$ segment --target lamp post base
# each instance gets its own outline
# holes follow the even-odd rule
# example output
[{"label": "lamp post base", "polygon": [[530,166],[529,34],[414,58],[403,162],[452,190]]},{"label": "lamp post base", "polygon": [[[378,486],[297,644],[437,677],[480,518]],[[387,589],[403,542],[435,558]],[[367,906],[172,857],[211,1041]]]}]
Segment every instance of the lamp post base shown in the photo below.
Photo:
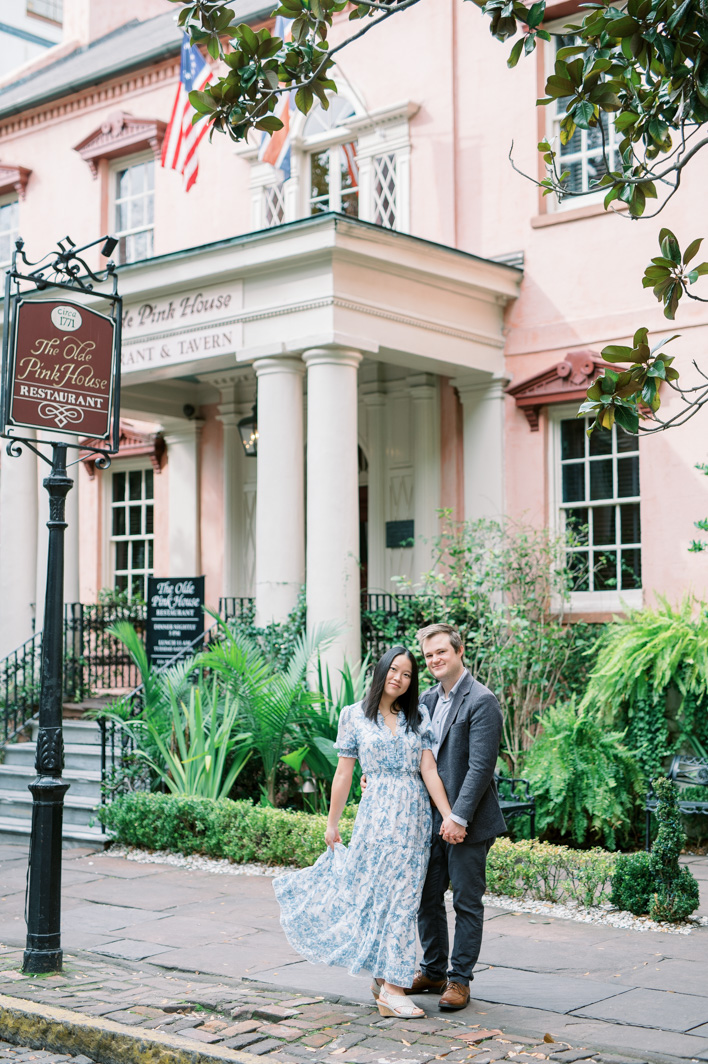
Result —
[{"label": "lamp post base", "polygon": [[53,972],[61,972],[63,964],[63,952],[61,949],[53,950],[28,949],[24,951],[23,959],[22,972],[29,974],[41,974]]}]

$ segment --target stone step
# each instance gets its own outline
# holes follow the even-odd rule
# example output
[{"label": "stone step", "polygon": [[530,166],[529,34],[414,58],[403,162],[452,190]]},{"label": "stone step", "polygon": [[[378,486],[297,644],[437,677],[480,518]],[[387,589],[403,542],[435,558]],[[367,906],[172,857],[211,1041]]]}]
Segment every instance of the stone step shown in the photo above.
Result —
[{"label": "stone step", "polygon": [[[88,844],[102,848],[109,838],[99,830],[90,828],[64,824],[62,838],[64,847],[79,846]],[[28,838],[30,833],[31,821],[30,817],[17,817],[7,816],[3,814],[0,818],[0,841],[18,841],[22,838]]]},{"label": "stone step", "polygon": [[[91,720],[64,718],[63,723],[63,733],[65,745],[78,745],[101,746],[101,729],[98,723]],[[37,718],[33,718],[31,722],[31,736],[32,742],[36,742],[39,729],[39,723]]]},{"label": "stone step", "polygon": [[[66,768],[75,771],[100,771],[101,761],[101,747],[90,744],[79,744],[69,743],[64,746],[65,762]],[[36,743],[32,742],[7,744],[4,748],[5,760],[5,765],[23,765],[33,766],[36,754]]]},{"label": "stone step", "polygon": [[[89,828],[89,822],[95,818],[95,811],[101,801],[89,796],[73,796],[70,789],[65,795],[64,804],[63,823],[68,826],[83,828]],[[30,791],[21,791],[0,789],[0,814],[15,817],[19,819],[30,818],[33,800]],[[100,824],[96,823],[95,827],[100,832]]]},{"label": "stone step", "polygon": [[[92,798],[98,801],[100,797],[101,771],[73,771],[65,768],[61,777],[70,785],[72,795]],[[26,790],[28,785],[37,776],[33,765],[16,765],[0,764],[0,789],[13,791]]]}]

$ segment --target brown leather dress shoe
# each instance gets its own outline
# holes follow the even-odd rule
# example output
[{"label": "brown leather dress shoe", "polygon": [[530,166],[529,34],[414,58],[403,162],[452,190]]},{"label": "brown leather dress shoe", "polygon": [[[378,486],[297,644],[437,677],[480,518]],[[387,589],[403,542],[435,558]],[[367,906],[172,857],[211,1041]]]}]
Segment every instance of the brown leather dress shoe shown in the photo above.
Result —
[{"label": "brown leather dress shoe", "polygon": [[470,993],[469,986],[464,985],[451,981],[447,981],[439,1002],[439,1008],[442,1010],[457,1010],[465,1008],[469,1004],[470,998]]},{"label": "brown leather dress shoe", "polygon": [[437,980],[431,979],[420,970],[415,973],[413,982],[411,987],[404,990],[407,995],[426,993],[441,993],[445,987],[447,983],[446,979]]}]

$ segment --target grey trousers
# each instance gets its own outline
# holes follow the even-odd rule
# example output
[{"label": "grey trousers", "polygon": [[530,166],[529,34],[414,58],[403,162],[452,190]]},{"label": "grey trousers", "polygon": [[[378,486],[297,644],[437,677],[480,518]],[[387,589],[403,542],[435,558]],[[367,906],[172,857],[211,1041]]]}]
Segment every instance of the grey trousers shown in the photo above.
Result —
[{"label": "grey trousers", "polygon": [[[421,971],[431,979],[447,979],[467,986],[473,978],[472,973],[478,959],[482,943],[484,907],[481,901],[486,888],[486,859],[494,838],[475,843],[449,844],[436,834],[432,840],[430,858],[418,915],[418,927],[423,953]],[[455,913],[455,929],[452,953],[450,958],[448,928],[444,896],[451,882],[453,893],[453,905]]]}]

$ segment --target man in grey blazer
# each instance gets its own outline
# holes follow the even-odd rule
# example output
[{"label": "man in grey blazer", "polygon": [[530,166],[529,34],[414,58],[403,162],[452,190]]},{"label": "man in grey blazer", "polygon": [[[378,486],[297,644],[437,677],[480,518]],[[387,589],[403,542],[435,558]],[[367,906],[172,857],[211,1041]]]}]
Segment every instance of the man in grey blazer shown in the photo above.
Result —
[{"label": "man in grey blazer", "polygon": [[[502,728],[502,713],[494,694],[470,675],[462,660],[464,650],[459,632],[448,624],[433,624],[416,633],[429,671],[438,683],[420,697],[431,715],[436,744],[434,748],[438,770],[453,810],[445,821],[434,808],[430,859],[418,916],[419,934],[423,951],[421,966],[408,993],[441,993],[439,1008],[446,1010],[464,1009],[470,998],[469,984],[481,947],[484,911],[482,899],[486,886],[486,857],[496,836],[507,829],[500,809],[494,775]],[[450,957],[447,919],[444,896],[450,882],[452,886],[456,928]]]}]

